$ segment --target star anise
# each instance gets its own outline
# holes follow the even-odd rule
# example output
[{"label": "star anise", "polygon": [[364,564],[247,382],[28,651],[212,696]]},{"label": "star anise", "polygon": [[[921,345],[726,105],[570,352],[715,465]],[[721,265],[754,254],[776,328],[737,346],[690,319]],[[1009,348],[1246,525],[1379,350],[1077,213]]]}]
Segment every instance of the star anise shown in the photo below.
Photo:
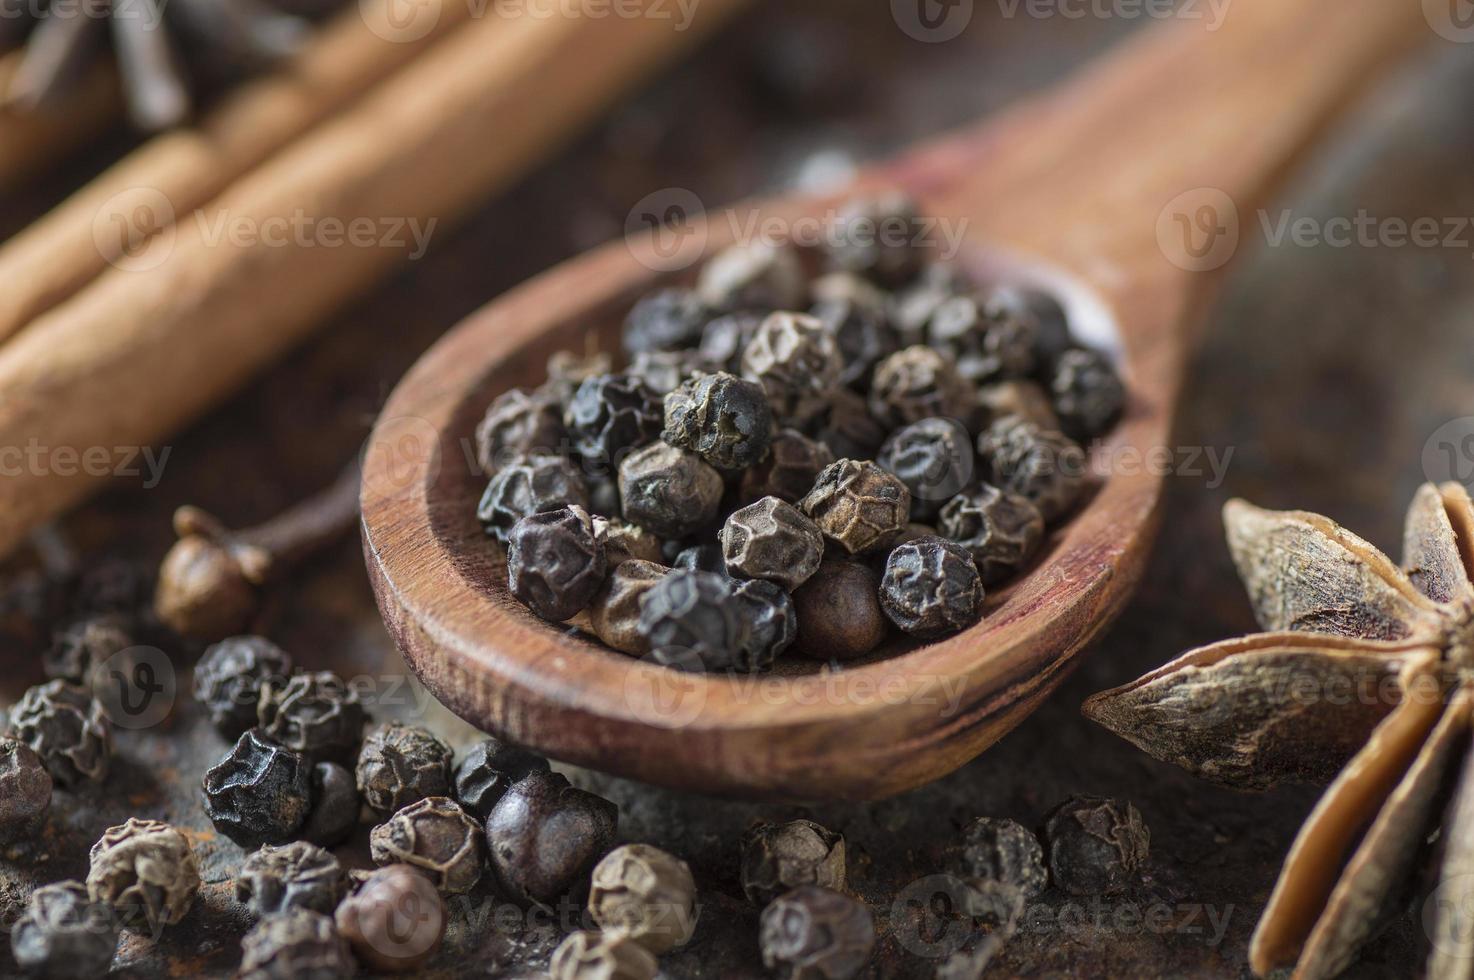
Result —
[{"label": "star anise", "polygon": [[1429,977],[1469,977],[1474,966],[1474,756],[1470,752],[1474,679],[1474,505],[1462,485],[1427,485],[1418,490],[1407,515],[1402,569],[1365,541],[1315,513],[1266,511],[1236,499],[1223,512],[1230,549],[1264,632],[1200,648],[1135,681],[1087,700],[1084,714],[1154,755],[1213,781],[1240,788],[1263,789],[1282,781],[1331,782],[1296,838],[1251,942],[1250,961],[1257,974],[1293,964],[1295,978],[1332,977],[1354,962],[1358,949],[1401,909],[1419,861],[1431,854],[1439,900],[1428,904]]},{"label": "star anise", "polygon": [[5,103],[23,108],[64,107],[66,95],[102,51],[110,34],[131,117],[141,128],[155,130],[177,125],[191,114],[196,86],[234,80],[298,49],[311,27],[304,18],[321,13],[339,0],[32,0],[8,6],[0,21],[0,51],[24,42],[24,52],[4,94]]}]

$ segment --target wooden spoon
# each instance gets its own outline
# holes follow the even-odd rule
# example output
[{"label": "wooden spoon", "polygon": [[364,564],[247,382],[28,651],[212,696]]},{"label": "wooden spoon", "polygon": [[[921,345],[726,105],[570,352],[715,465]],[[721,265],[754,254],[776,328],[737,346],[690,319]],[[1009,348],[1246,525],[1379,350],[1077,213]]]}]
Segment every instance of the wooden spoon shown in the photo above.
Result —
[{"label": "wooden spoon", "polygon": [[[473,517],[484,484],[468,454],[474,426],[495,394],[542,381],[546,358],[559,349],[617,348],[618,322],[633,299],[671,277],[653,270],[649,242],[615,243],[564,264],[504,296],[457,327],[424,356],[392,394],[366,450],[362,499],[365,556],[383,615],[412,669],[447,706],[471,723],[572,763],[689,790],[759,799],[875,799],[928,782],[956,769],[1012,729],[1061,682],[1083,646],[1119,612],[1142,571],[1157,515],[1163,480],[1150,452],[1168,447],[1192,332],[1242,229],[1247,239],[1258,225],[1253,213],[1278,180],[1377,70],[1431,31],[1416,2],[1344,0],[1332,12],[1313,0],[1234,0],[1220,26],[1186,17],[1148,29],[1075,80],[1000,117],[867,172],[858,188],[900,187],[918,198],[922,211],[966,228],[966,262],[990,277],[1000,272],[1050,284],[1091,339],[1115,336],[1131,397],[1126,418],[1092,453],[1103,474],[1096,494],[1050,541],[1048,552],[1032,571],[993,597],[984,622],[946,641],[837,671],[789,658],[782,672],[759,678],[684,674],[618,654],[531,615],[505,590],[505,568]],[[787,199],[737,207],[678,241],[663,267],[690,267],[732,239],[754,213],[789,221],[823,214],[831,202]]]}]

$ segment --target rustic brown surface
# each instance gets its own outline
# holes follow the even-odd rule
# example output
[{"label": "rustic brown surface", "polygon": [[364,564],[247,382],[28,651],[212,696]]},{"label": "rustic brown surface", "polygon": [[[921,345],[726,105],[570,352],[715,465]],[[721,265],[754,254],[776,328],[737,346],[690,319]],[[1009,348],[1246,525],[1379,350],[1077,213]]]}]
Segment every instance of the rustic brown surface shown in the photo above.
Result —
[{"label": "rustic brown surface", "polygon": [[[993,974],[1244,976],[1247,938],[1296,829],[1317,798],[1312,788],[1249,796],[1215,788],[1147,757],[1078,718],[1083,696],[1126,681],[1191,646],[1250,631],[1255,627],[1223,544],[1217,511],[1229,496],[1322,512],[1395,553],[1401,510],[1423,479],[1422,445],[1439,426],[1470,411],[1474,274],[1468,240],[1459,248],[1264,248],[1234,275],[1212,317],[1185,388],[1176,442],[1235,452],[1222,485],[1185,473],[1167,480],[1164,528],[1140,590],[1120,621],[1044,708],[982,758],[931,787],[883,803],[806,811],[851,839],[851,879],[885,925],[893,899],[911,882],[941,869],[960,826],[981,813],[1040,823],[1047,809],[1076,791],[1126,797],[1140,807],[1152,829],[1152,876],[1141,894],[1095,904],[1048,892],[994,965]],[[199,503],[233,524],[249,524],[329,481],[363,436],[389,387],[438,333],[492,296],[542,268],[620,232],[630,206],[655,186],[686,185],[711,202],[728,201],[822,169],[812,154],[833,149],[869,156],[965,120],[1052,80],[1135,24],[1129,20],[1005,18],[985,3],[961,40],[924,46],[897,32],[885,7],[832,1],[797,12],[777,2],[635,100],[572,151],[373,296],[241,398],[175,442],[163,483],[146,491],[132,478],[63,525],[81,552],[159,559],[170,542],[168,515],[178,503]],[[90,841],[127,814],[163,816],[201,833],[207,899],[157,946],[133,939],[118,960],[123,975],[229,975],[245,921],[227,886],[240,850],[212,836],[195,797],[200,772],[225,748],[184,699],[171,726],[120,737],[119,766],[102,793],[76,800],[60,794],[45,838],[0,865],[0,907],[10,912],[34,883],[80,873]],[[1323,218],[1369,213],[1407,218],[1474,215],[1470,53],[1444,44],[1353,120],[1269,210]],[[756,977],[755,917],[736,887],[737,836],[751,819],[805,813],[794,807],[741,807],[587,775],[622,807],[621,838],[654,842],[690,860],[703,890],[704,915],[692,947],[663,961],[668,976]],[[307,665],[376,676],[402,670],[374,611],[356,542],[304,570],[276,604],[267,629]],[[498,917],[481,924],[461,913],[433,976],[470,965],[500,977],[536,977],[556,937],[552,928]],[[1406,976],[1416,962],[1417,918],[1407,917],[1372,944],[1353,976]],[[874,976],[928,976],[933,962],[911,955],[888,927],[875,960]],[[33,649],[7,649],[6,696],[13,699],[38,673]],[[1145,928],[1140,911],[1161,901],[1174,926]],[[5,228],[39,205],[40,197],[7,205]],[[378,714],[416,715],[412,702],[380,707]],[[1204,906],[1227,931],[1218,944]],[[431,722],[451,734],[454,723],[437,712]]]}]

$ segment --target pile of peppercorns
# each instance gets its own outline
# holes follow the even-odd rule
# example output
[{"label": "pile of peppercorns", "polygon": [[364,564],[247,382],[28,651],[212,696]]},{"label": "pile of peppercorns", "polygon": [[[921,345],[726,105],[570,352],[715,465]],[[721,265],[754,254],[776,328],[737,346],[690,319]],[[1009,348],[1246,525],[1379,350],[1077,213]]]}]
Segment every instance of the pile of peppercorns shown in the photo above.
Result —
[{"label": "pile of peppercorns", "polygon": [[478,462],[490,480],[476,512],[487,534],[506,546],[509,590],[540,617],[584,627],[613,649],[682,669],[757,671],[790,648],[828,662],[854,659],[875,650],[893,627],[919,641],[939,640],[980,620],[985,590],[1017,574],[1037,554],[1047,525],[1067,516],[1085,488],[1084,442],[1105,432],[1122,414],[1126,391],[1106,356],[1073,343],[1062,307],[1047,295],[1014,287],[981,288],[952,266],[930,261],[915,208],[900,196],[854,201],[834,215],[822,254],[766,243],[733,245],[706,264],[693,288],[664,288],[634,305],[623,328],[627,367],[616,372],[609,357],[554,356],[544,386],[506,392],[492,403],[476,432]]}]

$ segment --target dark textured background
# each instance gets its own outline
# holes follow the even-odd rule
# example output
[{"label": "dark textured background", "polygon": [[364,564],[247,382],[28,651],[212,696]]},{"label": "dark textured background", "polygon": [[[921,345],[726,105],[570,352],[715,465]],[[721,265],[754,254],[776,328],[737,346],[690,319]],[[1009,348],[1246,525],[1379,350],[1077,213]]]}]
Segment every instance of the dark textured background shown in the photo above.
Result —
[{"label": "dark textured background", "polygon": [[[1136,601],[1049,704],[988,754],[944,781],[901,798],[866,806],[754,809],[576,773],[622,806],[621,838],[654,842],[691,861],[703,890],[703,920],[693,945],[662,962],[669,977],[758,976],[754,910],[736,888],[737,837],[754,818],[809,815],[848,836],[852,882],[884,927],[873,976],[929,976],[936,962],[909,953],[889,921],[893,899],[913,881],[945,869],[960,828],[977,815],[1012,816],[1032,826],[1070,793],[1094,793],[1133,800],[1152,827],[1152,869],[1138,892],[1109,902],[1069,902],[1052,890],[994,963],[990,975],[1244,976],[1246,940],[1314,790],[1290,789],[1252,797],[1216,789],[1148,758],[1078,716],[1079,701],[1198,644],[1251,630],[1254,624],[1222,544],[1217,510],[1229,496],[1324,512],[1395,553],[1403,507],[1421,480],[1423,444],[1441,423],[1468,414],[1474,374],[1474,257],[1468,240],[1460,248],[1261,248],[1237,268],[1209,322],[1180,413],[1179,444],[1234,450],[1224,485],[1184,476],[1169,480],[1162,537]],[[886,5],[826,0],[799,5],[770,2],[622,106],[607,120],[370,296],[255,384],[174,442],[164,482],[149,491],[125,481],[60,524],[61,534],[88,563],[112,554],[155,564],[170,542],[168,515],[179,503],[197,503],[240,525],[259,520],[328,481],[359,444],[388,390],[418,354],[462,316],[534,272],[620,233],[631,204],[656,187],[687,186],[711,204],[819,178],[997,108],[1049,84],[1140,24],[1129,19],[1001,17],[1002,5],[982,4],[964,37],[939,46],[913,42],[895,27]],[[228,886],[241,851],[213,834],[196,800],[199,775],[226,748],[184,696],[167,727],[120,734],[115,774],[98,792],[57,795],[48,832],[0,861],[0,912],[9,920],[34,883],[85,873],[86,849],[105,827],[131,814],[161,817],[192,829],[208,884],[191,916],[157,942],[130,938],[117,960],[122,975],[229,975],[246,921]],[[1437,41],[1342,128],[1273,206],[1305,215],[1457,216],[1474,214],[1474,58]],[[404,669],[378,621],[355,542],[347,542],[281,588],[262,629],[294,652],[301,666],[390,678]],[[553,924],[504,921],[484,887],[461,912],[432,975],[538,976],[559,935]],[[83,160],[0,202],[0,232],[12,230],[127,144],[120,135]],[[1353,976],[1407,976],[1417,961],[1417,921],[1409,915],[1370,947]],[[36,648],[5,649],[4,701],[40,677]],[[424,703],[401,692],[378,715],[420,717]],[[428,710],[429,723],[460,743],[472,734],[442,711]],[[1138,912],[1166,907],[1174,928],[1143,929]]]}]

